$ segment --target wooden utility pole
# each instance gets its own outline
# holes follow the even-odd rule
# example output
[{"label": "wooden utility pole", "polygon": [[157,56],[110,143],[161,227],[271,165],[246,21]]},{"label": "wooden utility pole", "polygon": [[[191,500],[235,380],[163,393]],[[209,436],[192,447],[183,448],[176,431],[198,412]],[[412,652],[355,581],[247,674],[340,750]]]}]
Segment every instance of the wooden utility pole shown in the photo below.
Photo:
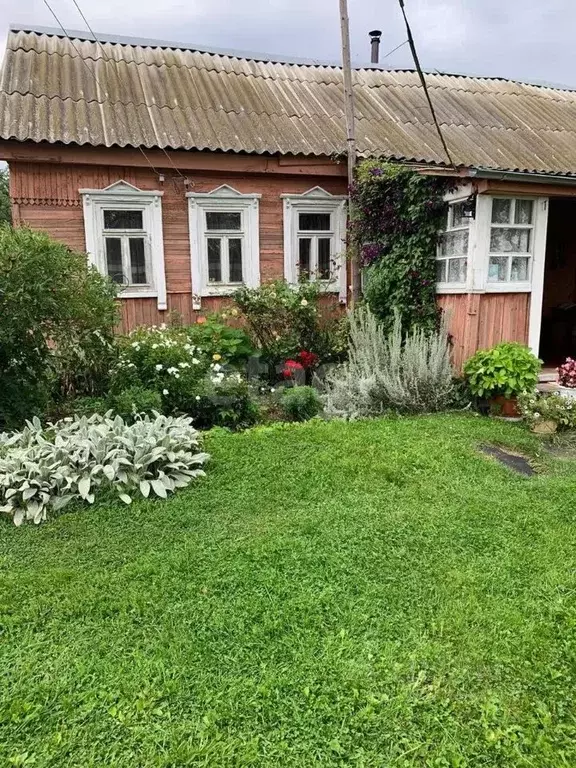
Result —
[{"label": "wooden utility pole", "polygon": [[[349,22],[347,4],[347,0],[339,0],[340,9],[342,55],[342,63],[344,92],[347,144],[348,187],[352,186],[354,182],[354,172],[356,161],[355,120],[350,48]],[[360,272],[358,254],[358,250],[355,245],[351,244],[351,289],[352,307],[360,297]],[[349,195],[349,217],[352,217],[352,203]]]}]

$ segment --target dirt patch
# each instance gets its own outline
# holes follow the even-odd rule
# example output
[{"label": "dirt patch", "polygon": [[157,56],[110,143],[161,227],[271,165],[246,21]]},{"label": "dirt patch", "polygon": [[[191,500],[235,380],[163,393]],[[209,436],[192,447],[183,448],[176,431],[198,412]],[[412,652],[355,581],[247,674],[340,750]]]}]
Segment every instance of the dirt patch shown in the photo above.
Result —
[{"label": "dirt patch", "polygon": [[482,444],[479,449],[484,453],[496,459],[503,464],[517,473],[527,477],[534,476],[536,472],[529,462],[527,458],[521,455],[513,453],[496,446],[487,444]]}]

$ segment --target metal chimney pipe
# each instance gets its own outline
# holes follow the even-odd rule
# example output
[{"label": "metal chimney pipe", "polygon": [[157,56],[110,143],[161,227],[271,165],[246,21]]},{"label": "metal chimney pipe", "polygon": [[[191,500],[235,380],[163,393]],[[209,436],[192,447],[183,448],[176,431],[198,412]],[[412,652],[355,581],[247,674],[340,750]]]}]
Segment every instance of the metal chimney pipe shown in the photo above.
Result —
[{"label": "metal chimney pipe", "polygon": [[371,47],[371,63],[375,64],[379,63],[379,54],[380,42],[382,33],[381,30],[373,30],[369,32]]}]

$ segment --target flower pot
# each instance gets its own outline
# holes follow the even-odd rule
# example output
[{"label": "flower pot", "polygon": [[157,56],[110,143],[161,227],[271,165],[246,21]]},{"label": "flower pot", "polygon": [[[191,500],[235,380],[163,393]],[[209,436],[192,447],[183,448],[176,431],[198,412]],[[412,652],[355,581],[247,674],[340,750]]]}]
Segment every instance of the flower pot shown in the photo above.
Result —
[{"label": "flower pot", "polygon": [[531,430],[534,433],[544,435],[554,434],[557,430],[557,422],[553,420],[547,419],[543,419],[533,423]]},{"label": "flower pot", "polygon": [[517,405],[517,398],[515,397],[508,398],[502,395],[494,396],[490,401],[490,406],[492,414],[510,418],[516,418],[520,416]]},{"label": "flower pot", "polygon": [[561,386],[559,386],[558,390],[558,394],[564,397],[576,399],[576,388]]}]

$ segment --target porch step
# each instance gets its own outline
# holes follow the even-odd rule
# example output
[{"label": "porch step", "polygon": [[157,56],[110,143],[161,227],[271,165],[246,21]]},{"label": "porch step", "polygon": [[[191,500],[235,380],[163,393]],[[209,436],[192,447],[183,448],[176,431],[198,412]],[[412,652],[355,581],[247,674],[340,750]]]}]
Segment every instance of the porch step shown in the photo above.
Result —
[{"label": "porch step", "polygon": [[557,382],[557,373],[555,369],[543,369],[539,375],[539,382],[542,383]]},{"label": "porch step", "polygon": [[539,375],[539,379],[537,389],[540,392],[554,392],[559,389],[557,372],[556,369],[550,368],[544,368]]}]

